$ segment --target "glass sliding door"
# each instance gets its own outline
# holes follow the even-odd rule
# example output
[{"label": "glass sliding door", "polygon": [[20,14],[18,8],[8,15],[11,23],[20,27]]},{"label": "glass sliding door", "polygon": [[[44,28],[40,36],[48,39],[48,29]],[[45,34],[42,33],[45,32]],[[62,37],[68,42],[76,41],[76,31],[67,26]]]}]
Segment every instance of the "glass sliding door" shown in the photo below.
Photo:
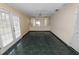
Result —
[{"label": "glass sliding door", "polygon": [[0,39],[2,40],[0,40],[2,44],[1,43],[2,47],[8,46],[6,45],[10,44],[13,40],[13,36],[11,26],[10,19],[10,15],[6,13],[2,12],[0,12]]},{"label": "glass sliding door", "polygon": [[13,28],[14,34],[16,39],[20,37],[21,33],[20,32],[20,24],[19,17],[15,15],[12,16],[13,20]]},{"label": "glass sliding door", "polygon": [[19,17],[12,14],[13,13],[8,13],[7,11],[3,10],[1,10],[0,13],[0,50],[4,50],[2,49],[9,47],[7,46],[11,46],[9,45],[17,41],[16,39],[19,39],[20,35],[21,35],[20,30],[20,26]]}]

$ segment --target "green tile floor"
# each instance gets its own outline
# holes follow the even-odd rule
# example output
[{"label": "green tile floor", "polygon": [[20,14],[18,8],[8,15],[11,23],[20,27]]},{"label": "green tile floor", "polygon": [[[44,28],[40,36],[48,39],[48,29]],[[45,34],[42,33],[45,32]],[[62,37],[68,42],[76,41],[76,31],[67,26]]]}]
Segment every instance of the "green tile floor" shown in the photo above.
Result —
[{"label": "green tile floor", "polygon": [[58,39],[52,34],[49,32],[31,32],[23,38],[10,52],[9,55],[76,55],[76,53],[74,52],[65,45]]}]

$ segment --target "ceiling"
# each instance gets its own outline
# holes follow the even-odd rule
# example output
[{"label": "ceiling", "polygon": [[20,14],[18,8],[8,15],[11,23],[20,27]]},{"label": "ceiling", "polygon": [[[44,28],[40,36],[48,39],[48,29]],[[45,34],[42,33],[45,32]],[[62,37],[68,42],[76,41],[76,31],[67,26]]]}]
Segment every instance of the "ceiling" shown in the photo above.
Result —
[{"label": "ceiling", "polygon": [[65,4],[63,3],[9,3],[10,6],[14,7],[18,10],[30,16],[39,16],[41,14],[43,16],[49,16],[55,13],[56,9],[62,8],[61,7]]}]

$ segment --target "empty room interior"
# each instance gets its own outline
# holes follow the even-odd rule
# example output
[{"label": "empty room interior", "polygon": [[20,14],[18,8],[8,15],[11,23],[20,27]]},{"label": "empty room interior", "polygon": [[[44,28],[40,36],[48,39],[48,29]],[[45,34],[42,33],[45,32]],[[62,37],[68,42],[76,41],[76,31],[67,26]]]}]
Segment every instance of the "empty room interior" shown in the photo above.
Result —
[{"label": "empty room interior", "polygon": [[77,3],[0,3],[0,55],[79,55],[79,4]]}]

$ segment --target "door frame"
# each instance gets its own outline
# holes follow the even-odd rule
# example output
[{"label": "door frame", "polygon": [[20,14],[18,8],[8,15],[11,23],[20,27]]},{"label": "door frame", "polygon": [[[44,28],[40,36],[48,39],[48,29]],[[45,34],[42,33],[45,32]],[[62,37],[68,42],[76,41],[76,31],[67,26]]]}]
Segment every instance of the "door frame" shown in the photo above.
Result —
[{"label": "door frame", "polygon": [[[21,35],[17,38],[16,39],[15,31],[13,23],[13,19],[12,17],[15,16],[19,17],[19,28],[21,26],[20,23],[20,18],[17,14],[13,13],[10,13],[11,17],[11,18],[12,20],[10,20],[12,29],[14,40],[16,40],[21,37]],[[20,35],[21,33],[21,27],[20,29]]]}]

